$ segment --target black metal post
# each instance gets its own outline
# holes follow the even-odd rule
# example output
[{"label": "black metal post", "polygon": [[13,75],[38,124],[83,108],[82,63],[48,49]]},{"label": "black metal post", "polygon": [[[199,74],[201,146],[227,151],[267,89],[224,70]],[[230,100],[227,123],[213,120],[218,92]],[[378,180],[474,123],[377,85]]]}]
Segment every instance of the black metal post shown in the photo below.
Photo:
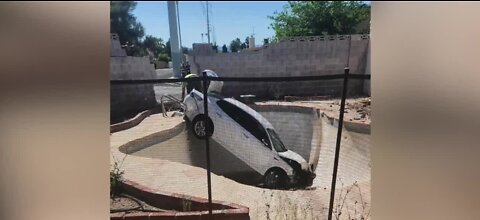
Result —
[{"label": "black metal post", "polygon": [[208,199],[209,205],[208,203],[209,213],[209,219],[213,219],[212,212],[212,201],[211,182],[211,176],[210,159],[209,138],[210,132],[209,134],[210,127],[209,129],[208,116],[208,98],[207,93],[208,87],[207,89],[208,84],[207,73],[203,71],[203,92],[204,110],[204,114],[205,136],[206,155],[207,169],[207,177],[208,195]]},{"label": "black metal post", "polygon": [[185,96],[186,82],[181,82],[182,86],[181,85],[182,93],[181,100],[184,100]]},{"label": "black metal post", "polygon": [[[184,100],[185,96],[186,82],[181,82],[182,86],[182,97],[181,95],[182,99],[180,100]],[[182,79],[184,79],[185,78],[187,74],[186,71],[186,67],[183,67],[186,65],[182,65]]]},{"label": "black metal post", "polygon": [[346,97],[347,96],[348,80],[349,69],[347,66],[344,70],[345,75],[343,84],[343,88],[339,115],[336,145],[334,163],[332,180],[330,196],[330,200],[328,216],[328,220],[332,220],[333,205],[334,205],[335,190],[337,175],[338,164],[339,158],[341,141],[343,124],[344,113]]}]

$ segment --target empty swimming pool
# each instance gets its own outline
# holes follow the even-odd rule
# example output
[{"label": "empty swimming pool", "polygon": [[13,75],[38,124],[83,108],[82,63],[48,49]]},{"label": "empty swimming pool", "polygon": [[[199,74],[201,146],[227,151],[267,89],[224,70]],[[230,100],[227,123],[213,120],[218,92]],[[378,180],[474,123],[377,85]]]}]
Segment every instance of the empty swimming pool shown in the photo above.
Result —
[{"label": "empty swimming pool", "polygon": [[[312,108],[293,106],[261,105],[263,106],[251,106],[266,118],[272,124],[287,148],[296,152],[306,159],[308,163],[314,167],[317,176],[314,180],[313,186],[326,187],[330,183],[333,166],[333,159],[337,128],[321,117],[319,111]],[[153,144],[128,153],[137,156],[161,159],[199,167],[206,168],[205,142],[195,137],[190,130],[184,126],[177,134],[167,139],[163,139]],[[339,169],[339,177],[346,183],[356,181],[369,180],[370,176],[369,157],[369,135],[345,131],[342,140],[342,148]],[[256,172],[246,163],[215,141],[211,140],[210,151],[212,172],[226,177],[241,183],[252,185],[259,185],[263,176]]]}]

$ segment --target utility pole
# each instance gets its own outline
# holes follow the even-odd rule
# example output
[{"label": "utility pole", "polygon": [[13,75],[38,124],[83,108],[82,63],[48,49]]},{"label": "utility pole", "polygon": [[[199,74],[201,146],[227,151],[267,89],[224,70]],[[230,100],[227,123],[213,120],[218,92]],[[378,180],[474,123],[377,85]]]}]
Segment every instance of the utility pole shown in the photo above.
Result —
[{"label": "utility pole", "polygon": [[207,35],[208,43],[212,43],[210,41],[210,30],[209,15],[209,3],[210,2],[206,1],[206,5],[207,17]]},{"label": "utility pole", "polygon": [[175,1],[169,1],[167,2],[168,10],[169,23],[170,37],[170,42],[172,59],[173,71],[173,77],[176,78],[181,78],[181,72],[180,68],[181,58],[181,52],[179,40],[179,31],[176,6],[177,2]]}]

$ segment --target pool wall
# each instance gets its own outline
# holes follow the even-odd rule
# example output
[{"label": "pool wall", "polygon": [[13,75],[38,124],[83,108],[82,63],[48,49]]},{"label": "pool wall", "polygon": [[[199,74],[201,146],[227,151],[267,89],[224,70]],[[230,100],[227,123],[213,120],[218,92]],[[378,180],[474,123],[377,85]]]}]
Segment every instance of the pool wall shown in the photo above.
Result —
[{"label": "pool wall", "polygon": [[314,108],[298,106],[272,105],[251,105],[251,107],[261,114],[272,124],[287,148],[299,154],[308,161],[309,165],[313,165],[314,168],[316,168],[319,156],[321,139],[321,115],[319,110]]}]

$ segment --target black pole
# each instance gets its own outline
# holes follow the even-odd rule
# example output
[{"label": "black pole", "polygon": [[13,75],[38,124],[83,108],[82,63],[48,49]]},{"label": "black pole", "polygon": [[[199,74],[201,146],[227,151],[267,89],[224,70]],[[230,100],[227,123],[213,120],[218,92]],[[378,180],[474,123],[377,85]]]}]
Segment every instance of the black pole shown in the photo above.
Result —
[{"label": "black pole", "polygon": [[208,197],[208,203],[209,215],[209,219],[213,219],[212,212],[212,205],[211,184],[211,176],[210,159],[209,138],[209,132],[208,113],[208,98],[207,93],[208,87],[207,89],[208,84],[207,73],[203,71],[203,95],[204,107],[204,111],[205,139],[206,153],[207,171],[207,175]]},{"label": "black pole", "polygon": [[344,112],[346,97],[348,85],[348,79],[349,69],[347,66],[344,70],[345,74],[341,101],[339,118],[338,123],[337,137],[336,144],[334,163],[332,180],[330,196],[330,202],[329,207],[328,220],[332,220],[333,205],[334,205],[335,190],[337,175],[338,164],[339,158],[341,141],[343,124]]},{"label": "black pole", "polygon": [[[185,90],[186,84],[185,82],[181,82],[182,86],[182,93],[181,100],[184,100],[185,96]],[[185,78],[186,74],[184,65],[182,65],[182,79]]]}]

